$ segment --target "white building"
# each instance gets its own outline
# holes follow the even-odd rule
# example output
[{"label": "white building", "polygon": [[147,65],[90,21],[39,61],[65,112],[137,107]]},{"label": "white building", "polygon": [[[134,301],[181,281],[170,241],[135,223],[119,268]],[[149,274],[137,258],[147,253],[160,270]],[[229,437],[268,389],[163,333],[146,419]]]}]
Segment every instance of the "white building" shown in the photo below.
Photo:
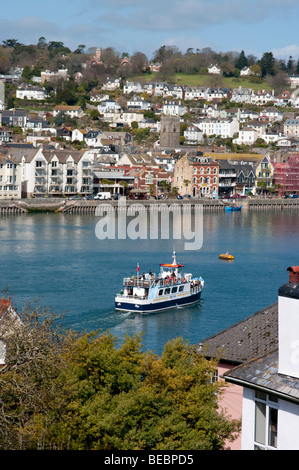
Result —
[{"label": "white building", "polygon": [[106,82],[107,83],[103,84],[102,89],[109,91],[114,91],[120,88],[121,80],[121,78],[110,78],[108,77]]},{"label": "white building", "polygon": [[88,131],[84,129],[75,129],[71,131],[73,132],[72,133],[71,140],[74,141],[80,141],[80,142],[84,141],[86,136],[88,133]]},{"label": "white building", "polygon": [[56,105],[53,111],[54,118],[60,114],[66,115],[70,117],[71,118],[82,118],[84,115],[84,113],[81,107],[79,106],[74,106],[60,105]]},{"label": "white building", "polygon": [[213,119],[203,120],[198,123],[198,127],[208,136],[214,135],[219,136],[223,138],[233,138],[234,134],[239,132],[239,123],[237,119],[219,120]]},{"label": "white building", "polygon": [[223,375],[226,381],[243,387],[242,426],[242,450],[299,450],[299,369],[298,365],[299,323],[299,266],[288,267],[289,275],[289,282],[280,287],[278,293],[278,333],[277,344],[273,343],[272,352],[256,357],[236,367]]},{"label": "white building", "polygon": [[251,104],[260,105],[266,105],[270,102],[273,102],[275,98],[274,94],[274,90],[260,90],[255,92],[254,92],[251,97]]},{"label": "white building", "polygon": [[188,87],[186,88],[185,89],[184,98],[186,101],[191,100],[199,100],[203,99],[204,100],[206,99],[206,95],[207,87]]},{"label": "white building", "polygon": [[163,112],[165,115],[176,116],[182,116],[187,112],[187,108],[180,103],[174,102],[168,102],[170,103],[165,103],[163,106]]},{"label": "white building", "polygon": [[259,134],[254,128],[250,127],[245,127],[241,129],[240,129],[238,138],[234,139],[233,142],[239,145],[253,145],[255,141],[259,138]]},{"label": "white building", "polygon": [[116,112],[121,110],[121,106],[114,100],[113,100],[107,99],[109,100],[102,101],[97,107],[98,112],[101,114],[112,111],[112,112]]},{"label": "white building", "polygon": [[250,67],[244,67],[244,68],[240,70],[240,76],[250,76],[252,73]]},{"label": "white building", "polygon": [[16,98],[20,99],[35,100],[45,100],[48,96],[48,94],[45,89],[37,86],[31,86],[26,84],[21,86],[16,90]]},{"label": "white building", "polygon": [[143,97],[135,96],[133,98],[128,100],[127,102],[127,106],[128,110],[137,109],[135,110],[140,110],[145,111],[143,110],[148,110],[151,108],[151,104],[149,102],[145,101]]},{"label": "white building", "polygon": [[208,67],[208,73],[211,74],[217,74],[217,75],[221,74],[221,69],[216,65],[212,65]]},{"label": "white building", "polygon": [[16,160],[6,155],[2,154],[0,158],[0,200],[4,199],[21,199],[21,170],[20,163]]},{"label": "white building", "polygon": [[[10,191],[9,186],[14,185],[15,196],[12,192],[8,192],[8,197],[20,198],[43,197],[47,196],[52,197],[60,197],[63,195],[72,195],[80,193],[92,193],[93,176],[92,169],[94,154],[88,151],[58,150],[45,151],[41,148],[12,148],[7,149],[7,160],[5,164],[10,163],[9,168],[0,168],[0,177],[2,169],[3,183],[3,191]],[[5,185],[8,189],[4,189]]]},{"label": "white building", "polygon": [[253,89],[248,88],[244,88],[240,86],[241,87],[233,89],[231,99],[232,102],[239,103],[251,103],[251,98],[253,94]]},{"label": "white building", "polygon": [[124,94],[137,93],[143,93],[143,88],[141,84],[142,83],[136,82],[126,81],[126,82],[123,87],[123,92]]},{"label": "white building", "polygon": [[187,144],[197,144],[201,142],[203,137],[203,131],[195,124],[193,125],[188,126],[184,132],[185,142]]}]

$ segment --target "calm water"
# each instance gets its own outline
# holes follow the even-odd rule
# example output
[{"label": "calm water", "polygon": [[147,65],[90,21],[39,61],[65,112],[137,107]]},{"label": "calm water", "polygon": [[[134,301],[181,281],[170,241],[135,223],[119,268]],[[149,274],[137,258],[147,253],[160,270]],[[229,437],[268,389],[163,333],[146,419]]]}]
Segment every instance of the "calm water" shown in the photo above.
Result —
[{"label": "calm water", "polygon": [[[143,333],[143,347],[160,353],[168,340],[180,335],[194,344],[226,328],[276,301],[279,286],[288,281],[287,267],[299,264],[299,212],[290,210],[262,211],[254,212],[204,214],[204,241],[202,249],[195,251],[184,251],[180,242],[175,245],[178,261],[186,265],[186,270],[202,276],[206,280],[201,302],[195,306],[144,315],[122,313],[114,310],[114,294],[120,290],[123,277],[134,273],[139,262],[141,272],[151,270],[159,272],[159,264],[172,261],[173,243],[165,240],[123,241],[111,240],[99,241],[95,235],[96,218],[92,215],[40,214],[0,217],[1,290],[7,287],[15,305],[20,311],[24,302],[39,299],[39,303],[52,308],[59,313],[64,313],[64,321],[67,325],[80,330],[108,329],[121,340],[126,334]],[[232,262],[219,261],[218,255],[227,251],[232,252],[236,259]]]}]

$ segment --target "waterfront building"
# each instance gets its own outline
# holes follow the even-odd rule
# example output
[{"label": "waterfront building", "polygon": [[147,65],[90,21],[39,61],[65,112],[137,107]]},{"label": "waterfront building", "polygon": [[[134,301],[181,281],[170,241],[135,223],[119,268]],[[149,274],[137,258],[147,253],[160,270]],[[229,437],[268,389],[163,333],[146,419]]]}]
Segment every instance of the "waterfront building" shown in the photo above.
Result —
[{"label": "waterfront building", "polygon": [[0,154],[0,200],[11,199],[21,199],[21,169],[20,162],[12,158],[8,155]]},{"label": "waterfront building", "polygon": [[[4,148],[2,152],[9,161],[14,162],[9,164],[14,166],[8,169],[4,168],[4,163],[2,171],[10,172],[3,174],[3,181],[7,181],[8,178],[16,183],[17,191],[13,197],[9,191],[7,197],[23,198],[42,197],[58,197],[75,195],[79,193],[86,194],[92,194],[93,188],[93,169],[94,153],[83,150],[79,151],[73,150],[44,150],[43,148],[23,147],[17,148]],[[5,187],[10,185],[3,185],[3,190]]]},{"label": "waterfront building", "polygon": [[279,191],[288,194],[294,193],[299,194],[299,154],[291,154],[286,162],[274,163],[274,184],[279,186]]},{"label": "waterfront building", "polygon": [[263,190],[266,190],[273,186],[274,170],[274,165],[271,160],[269,155],[267,153],[262,160],[256,164],[255,191],[258,190],[258,192],[263,192]]},{"label": "waterfront building", "polygon": [[197,197],[207,196],[208,197],[218,197],[219,175],[219,163],[209,156],[203,157],[201,153],[196,154],[198,155],[185,155],[175,164],[173,178],[173,187],[176,187],[181,195],[189,194],[190,196]]},{"label": "waterfront building", "polygon": [[157,197],[163,194],[167,194],[167,189],[165,185],[168,184],[169,190],[171,186],[171,180],[172,174],[162,168],[157,167],[145,166],[133,166],[126,172],[127,176],[133,177],[134,190],[138,190],[144,193]]},{"label": "waterfront building", "polygon": [[226,160],[219,160],[219,196],[224,196],[229,197],[234,196],[236,192],[237,176],[237,167],[228,161]]},{"label": "waterfront building", "polygon": [[96,194],[102,191],[106,192],[110,192],[111,195],[126,195],[130,189],[134,189],[134,176],[130,174],[129,170],[127,168],[123,168],[112,166],[104,166],[100,164],[94,166],[93,175],[93,193]]},{"label": "waterfront building", "polygon": [[51,150],[49,151],[43,151],[43,155],[46,161],[45,178],[47,174],[47,179],[43,188],[43,192],[46,192],[48,195],[53,197],[70,196],[80,193],[85,195],[93,193],[93,166],[94,154],[83,150],[79,151],[67,150]]}]

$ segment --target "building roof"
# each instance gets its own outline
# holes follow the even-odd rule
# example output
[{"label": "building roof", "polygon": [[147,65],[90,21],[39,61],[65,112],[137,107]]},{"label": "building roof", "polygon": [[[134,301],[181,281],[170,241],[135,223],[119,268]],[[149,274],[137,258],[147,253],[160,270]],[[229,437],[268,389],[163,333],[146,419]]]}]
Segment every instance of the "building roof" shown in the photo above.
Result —
[{"label": "building roof", "polygon": [[256,359],[276,350],[278,347],[278,304],[276,303],[239,322],[225,330],[205,340],[200,346],[203,352],[206,357],[220,358],[220,362],[225,362],[238,365],[251,360]]},{"label": "building roof", "polygon": [[278,373],[278,349],[257,359],[255,359],[238,366],[224,374],[225,379],[229,382],[237,383],[244,386],[246,385],[266,389],[272,393],[281,395],[285,399],[298,402],[299,398],[299,379],[284,375]]}]

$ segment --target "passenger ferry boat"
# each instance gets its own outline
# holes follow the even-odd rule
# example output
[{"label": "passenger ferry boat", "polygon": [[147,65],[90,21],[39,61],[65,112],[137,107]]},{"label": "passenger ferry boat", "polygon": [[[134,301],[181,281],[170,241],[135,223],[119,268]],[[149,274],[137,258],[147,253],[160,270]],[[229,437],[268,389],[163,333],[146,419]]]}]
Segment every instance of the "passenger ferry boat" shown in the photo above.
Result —
[{"label": "passenger ferry boat", "polygon": [[153,312],[195,303],[199,301],[204,284],[204,280],[200,277],[195,277],[190,273],[182,273],[183,264],[177,264],[175,252],[173,252],[173,264],[160,264],[160,272],[158,276],[150,271],[139,276],[139,265],[137,268],[137,275],[125,278],[123,281],[123,288],[120,293],[116,294],[115,301],[115,309],[118,310],[131,312],[136,311],[142,313]]}]

